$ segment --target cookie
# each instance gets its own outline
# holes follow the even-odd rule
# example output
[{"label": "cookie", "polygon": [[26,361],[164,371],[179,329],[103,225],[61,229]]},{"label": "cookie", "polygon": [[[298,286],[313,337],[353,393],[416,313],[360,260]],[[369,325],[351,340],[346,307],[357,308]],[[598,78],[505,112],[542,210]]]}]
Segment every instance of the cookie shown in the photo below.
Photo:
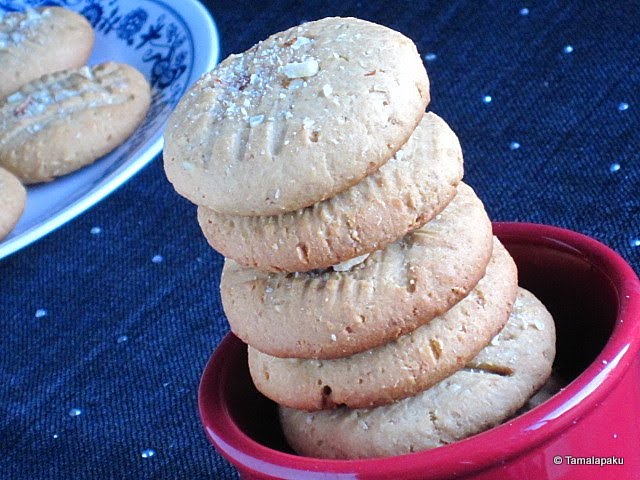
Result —
[{"label": "cookie", "polygon": [[286,359],[269,356],[249,346],[248,355],[250,372],[256,388],[269,398],[284,406],[309,411],[334,408],[344,405],[353,408],[365,408],[388,404],[415,394],[433,385],[461,368],[480,352],[504,326],[508,319],[517,291],[517,275],[515,263],[496,238],[494,246],[494,253],[485,275],[472,292],[447,312],[412,332],[382,346],[344,358],[330,360]]},{"label": "cookie", "polygon": [[549,377],[555,353],[555,328],[553,320],[542,304],[530,293],[521,289],[510,318],[503,331],[463,369],[424,392],[391,405],[370,409],[351,410],[347,408],[311,413],[284,408],[280,408],[280,418],[284,433],[289,443],[299,454],[312,457],[349,459],[390,456],[416,452],[452,443],[495,426],[513,415],[544,382]]},{"label": "cookie", "polygon": [[24,210],[26,202],[26,190],[17,177],[5,169],[0,168],[0,240],[5,237],[13,230]]},{"label": "cookie", "polygon": [[516,415],[522,414],[540,405],[549,399],[565,387],[569,382],[560,377],[557,373],[553,372],[547,380],[534,395],[530,397],[527,401],[516,413]]},{"label": "cookie", "polygon": [[46,75],[25,85],[0,102],[0,165],[9,170],[27,184],[46,181],[71,172],[91,163],[114,149],[130,136],[144,118],[150,104],[150,88],[143,75],[132,67],[124,64],[109,62],[91,68],[87,67]]},{"label": "cookie", "polygon": [[429,221],[450,202],[463,175],[462,153],[457,137],[443,120],[433,113],[427,113],[402,149],[378,170],[342,193],[304,209],[282,215],[245,217],[219,214],[205,207],[198,207],[198,219],[204,234],[211,246],[227,257],[243,265],[267,271],[305,272],[314,269],[325,268],[382,248]]},{"label": "cookie", "polygon": [[445,210],[430,222],[382,250],[374,252],[361,263],[345,271],[324,270],[293,274],[260,272],[226,259],[221,278],[221,295],[224,309],[233,332],[248,344],[269,355],[283,357],[324,359],[348,356],[386,343],[414,329],[447,310],[465,296],[483,276],[492,251],[492,228],[482,203],[470,187],[461,182],[456,196]]},{"label": "cookie", "polygon": [[14,12],[5,14],[0,20],[0,93],[0,99],[12,93],[23,85],[48,73],[80,67],[87,62],[94,45],[94,32],[90,24],[83,16],[64,8],[56,7],[28,9],[23,13]]},{"label": "cookie", "polygon": [[204,75],[182,99],[169,121],[165,136],[164,163],[167,176],[178,192],[194,203],[228,215],[275,215],[300,209],[334,196],[360,181],[390,159],[407,140],[421,119],[429,99],[429,84],[425,68],[413,42],[401,34],[385,27],[354,18],[327,18],[297,26],[272,36],[240,55],[231,55],[209,73]]}]

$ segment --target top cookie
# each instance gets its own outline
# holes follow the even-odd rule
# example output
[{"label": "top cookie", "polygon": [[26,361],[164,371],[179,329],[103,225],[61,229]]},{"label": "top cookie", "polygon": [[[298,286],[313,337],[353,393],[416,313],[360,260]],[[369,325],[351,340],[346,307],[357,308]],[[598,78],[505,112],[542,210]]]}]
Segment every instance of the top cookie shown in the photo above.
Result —
[{"label": "top cookie", "polygon": [[429,100],[429,83],[422,61],[413,42],[401,34],[385,27],[353,18],[327,18],[298,26],[272,36],[242,54],[230,56],[211,72],[203,76],[183,98],[167,125],[164,154],[166,174],[178,192],[193,202],[224,214],[252,216],[273,215],[300,209],[340,193],[380,167],[406,142],[422,117]]},{"label": "top cookie", "polygon": [[18,89],[24,84],[45,74],[67,69],[76,68],[85,64],[91,53],[94,43],[94,32],[88,21],[82,16],[67,9],[55,6],[37,10],[29,9],[23,13],[12,12],[1,17],[0,24],[0,98],[4,97]]}]

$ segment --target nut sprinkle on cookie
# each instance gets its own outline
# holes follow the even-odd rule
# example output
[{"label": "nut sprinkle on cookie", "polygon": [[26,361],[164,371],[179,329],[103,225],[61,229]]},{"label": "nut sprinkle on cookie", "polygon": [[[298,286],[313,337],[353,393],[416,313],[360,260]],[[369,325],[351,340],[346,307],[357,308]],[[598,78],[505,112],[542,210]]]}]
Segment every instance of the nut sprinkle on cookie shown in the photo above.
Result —
[{"label": "nut sprinkle on cookie", "polygon": [[227,215],[276,215],[306,207],[344,191],[383,165],[407,140],[421,119],[429,99],[428,77],[414,43],[399,33],[384,27],[357,19],[328,18],[292,28],[271,37],[242,54],[229,56],[211,72],[203,76],[181,101],[168,125],[165,144],[165,168],[167,176],[179,193],[195,203]]}]

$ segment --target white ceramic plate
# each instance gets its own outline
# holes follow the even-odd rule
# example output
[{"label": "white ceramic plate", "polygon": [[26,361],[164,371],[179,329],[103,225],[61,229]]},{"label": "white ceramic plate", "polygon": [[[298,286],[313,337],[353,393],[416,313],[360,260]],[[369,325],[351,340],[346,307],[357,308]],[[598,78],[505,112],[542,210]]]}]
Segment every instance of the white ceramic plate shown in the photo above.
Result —
[{"label": "white ceramic plate", "polygon": [[49,183],[29,187],[26,209],[17,226],[0,244],[0,259],[26,246],[62,225],[102,199],[136,173],[159,153],[163,147],[162,135],[168,117],[187,88],[218,61],[219,51],[218,34],[213,20],[205,8],[196,0],[0,0],[0,14],[14,10],[22,10],[27,6],[60,5],[82,13],[93,25],[96,35],[94,51],[89,61],[91,65],[110,60],[120,61],[134,66],[148,78],[153,92],[151,108],[143,124],[124,144],[92,165]]}]

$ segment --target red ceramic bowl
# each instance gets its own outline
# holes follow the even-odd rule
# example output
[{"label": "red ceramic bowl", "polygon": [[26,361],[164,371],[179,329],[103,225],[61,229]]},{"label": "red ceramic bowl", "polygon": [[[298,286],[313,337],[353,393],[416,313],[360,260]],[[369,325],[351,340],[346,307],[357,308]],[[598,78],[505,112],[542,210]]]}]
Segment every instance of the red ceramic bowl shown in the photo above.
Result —
[{"label": "red ceramic bowl", "polygon": [[[571,380],[566,387],[545,403],[507,423],[459,442],[432,450],[400,456],[366,460],[326,460],[297,456],[287,447],[278,424],[275,404],[256,392],[248,372],[245,345],[231,334],[222,341],[206,367],[199,390],[199,410],[207,435],[218,451],[235,465],[244,479],[483,479],[640,479],[640,283],[635,273],[619,255],[597,241],[577,233],[553,227],[529,224],[496,223],[493,230],[513,256],[519,268],[520,285],[535,293],[553,314],[557,327],[557,355],[554,367],[559,376]],[[588,464],[604,462],[616,463],[604,466]]]}]

